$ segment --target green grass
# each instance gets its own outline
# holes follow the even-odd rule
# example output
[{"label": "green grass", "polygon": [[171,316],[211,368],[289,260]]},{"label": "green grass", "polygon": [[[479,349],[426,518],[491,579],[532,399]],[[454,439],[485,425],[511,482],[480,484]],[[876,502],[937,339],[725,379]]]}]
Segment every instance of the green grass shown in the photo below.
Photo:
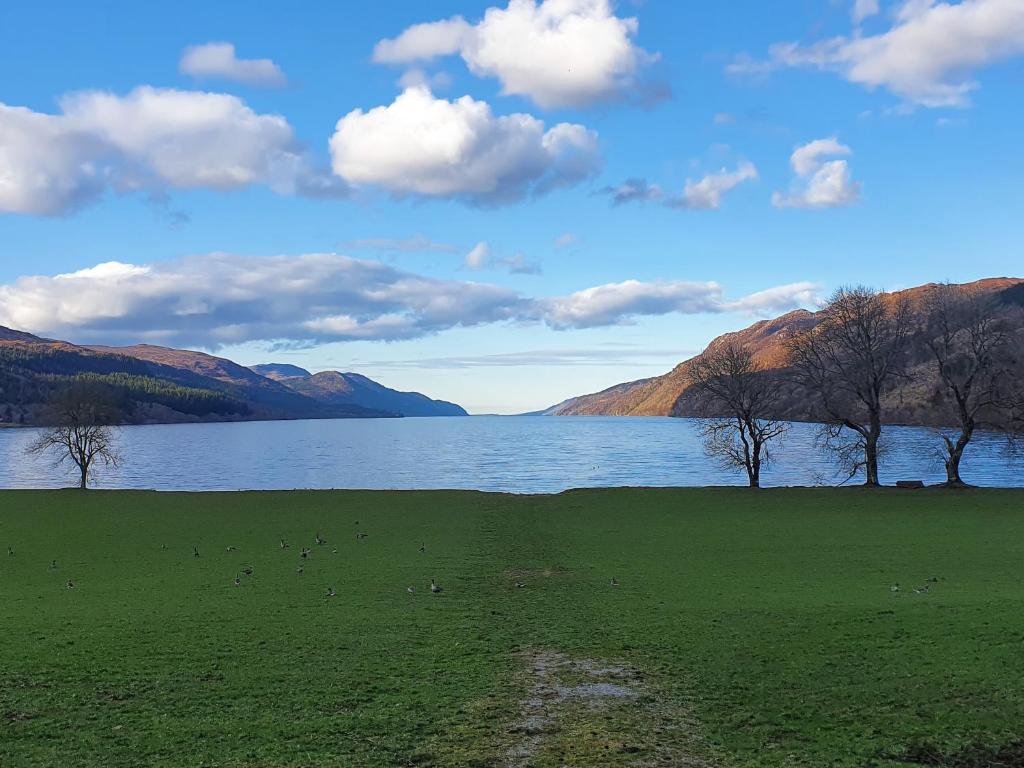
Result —
[{"label": "green grass", "polygon": [[[205,494],[77,491],[0,492],[0,766],[501,766],[530,685],[528,658],[540,652],[626,665],[643,694],[639,701],[598,710],[571,704],[526,765],[678,765],[682,749],[723,766],[897,766],[897,756],[929,751],[956,765],[959,751],[1013,744],[1024,737],[1024,491],[688,490],[582,490],[554,496],[520,497],[459,492],[316,492]],[[248,564],[256,570],[236,588],[232,578]],[[910,589],[938,576],[928,596]],[[429,594],[432,576],[446,588],[442,595]],[[314,550],[297,575],[303,545]]]}]

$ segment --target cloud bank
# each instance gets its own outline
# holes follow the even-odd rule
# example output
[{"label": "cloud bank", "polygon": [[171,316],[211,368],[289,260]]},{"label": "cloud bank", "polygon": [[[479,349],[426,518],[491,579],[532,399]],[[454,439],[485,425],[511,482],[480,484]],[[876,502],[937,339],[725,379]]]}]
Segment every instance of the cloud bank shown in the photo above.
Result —
[{"label": "cloud bank", "polygon": [[492,284],[421,276],[377,262],[335,254],[259,257],[213,254],[150,264],[105,263],[68,274],[23,277],[0,288],[0,325],[82,342],[133,343],[140,341],[211,349],[248,341],[303,343],[361,340],[395,340],[415,338],[455,328],[507,322],[543,323],[558,330],[629,324],[641,316],[733,312],[767,316],[816,303],[817,286],[805,282],[777,287],[728,301],[720,284],[678,281],[628,281],[597,286],[559,297],[530,297]]}]

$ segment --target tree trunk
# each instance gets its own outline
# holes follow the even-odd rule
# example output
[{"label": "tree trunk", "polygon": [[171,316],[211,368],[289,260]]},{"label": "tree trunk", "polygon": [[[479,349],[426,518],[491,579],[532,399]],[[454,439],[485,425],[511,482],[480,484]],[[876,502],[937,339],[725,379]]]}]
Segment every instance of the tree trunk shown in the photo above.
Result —
[{"label": "tree trunk", "polygon": [[87,487],[88,465],[84,463],[80,465],[80,483],[79,488],[86,491]]},{"label": "tree trunk", "polygon": [[964,451],[973,434],[973,425],[968,425],[963,428],[956,442],[946,439],[947,456],[944,462],[947,474],[946,485],[950,487],[967,487],[960,475],[960,466]]},{"label": "tree trunk", "polygon": [[865,486],[875,487],[879,486],[878,467],[878,435],[873,433],[868,435],[865,439],[864,451],[865,455]]}]

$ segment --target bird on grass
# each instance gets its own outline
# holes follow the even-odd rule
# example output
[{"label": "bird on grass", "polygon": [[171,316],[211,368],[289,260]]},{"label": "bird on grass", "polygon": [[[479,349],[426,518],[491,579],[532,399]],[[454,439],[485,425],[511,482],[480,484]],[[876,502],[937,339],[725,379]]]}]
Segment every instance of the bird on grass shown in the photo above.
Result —
[{"label": "bird on grass", "polygon": [[411,585],[407,588],[407,592],[411,594],[415,594],[415,587]]},{"label": "bird on grass", "polygon": [[9,557],[14,556],[14,551],[12,547],[8,546],[7,551]]},{"label": "bird on grass", "polygon": [[317,533],[315,539],[316,544],[319,545],[323,545],[327,543],[326,540],[321,537],[319,533]]},{"label": "bird on grass", "polygon": [[332,549],[332,553],[337,555],[338,551],[337,547],[336,547]]},{"label": "bird on grass", "polygon": [[296,570],[297,575],[302,575],[304,572],[304,568],[300,565]]},{"label": "bird on grass", "polygon": [[520,581],[516,581],[514,584],[516,588],[525,588],[526,586],[525,582]]},{"label": "bird on grass", "polygon": [[899,583],[895,583],[890,586],[890,592],[895,593],[897,593],[901,591],[901,587],[900,587]]},{"label": "bird on grass", "polygon": [[613,577],[610,581],[610,586],[615,587],[619,586],[617,579]]},{"label": "bird on grass", "polygon": [[282,550],[287,549],[291,546],[284,540],[286,539],[281,539],[280,542],[280,547]]},{"label": "bird on grass", "polygon": [[57,560],[55,559],[51,562],[50,566],[50,570],[57,570],[58,568]]},{"label": "bird on grass", "polygon": [[236,574],[234,578],[233,582],[236,587],[240,586],[241,582],[240,576]]},{"label": "bird on grass", "polygon": [[74,582],[70,579],[69,579],[66,584],[67,589],[73,589],[75,586]]},{"label": "bird on grass", "polygon": [[425,552],[425,543],[421,543],[421,547],[420,545],[418,552],[423,553]]},{"label": "bird on grass", "polygon": [[300,553],[300,557],[304,559],[307,559],[311,553],[310,549],[304,547],[301,551]]},{"label": "bird on grass", "polygon": [[356,540],[360,540],[364,539],[368,537],[368,534],[363,532],[357,532],[356,535]]},{"label": "bird on grass", "polygon": [[197,546],[194,546],[194,555],[195,559],[200,557],[200,553]]},{"label": "bird on grass", "polygon": [[437,594],[443,592],[443,589],[440,585],[436,584],[435,580],[431,578],[431,584],[430,589],[432,593]]},{"label": "bird on grass", "polygon": [[252,575],[254,571],[253,567],[249,566],[246,566],[242,571],[246,576],[250,576]]},{"label": "bird on grass", "polygon": [[330,586],[327,590],[326,596],[329,597],[333,597],[337,594],[334,588]]},{"label": "bird on grass", "polygon": [[931,577],[932,578],[927,579],[927,582],[933,583],[937,583],[939,582],[939,578],[935,576]]},{"label": "bird on grass", "polygon": [[929,593],[930,589],[930,585],[926,584],[922,586],[914,589],[914,594],[925,594]]}]

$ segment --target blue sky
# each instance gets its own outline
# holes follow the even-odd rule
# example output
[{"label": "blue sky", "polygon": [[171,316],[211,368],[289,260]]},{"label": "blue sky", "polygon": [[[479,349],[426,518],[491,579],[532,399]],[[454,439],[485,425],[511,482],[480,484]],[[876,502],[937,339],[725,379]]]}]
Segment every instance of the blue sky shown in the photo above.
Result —
[{"label": "blue sky", "polygon": [[275,361],[362,372],[388,384],[458,401],[474,412],[518,412],[668,369],[721,333],[814,301],[843,283],[864,282],[887,290],[926,282],[1021,274],[1024,4],[1017,0],[693,3],[513,0],[499,3],[251,4],[9,3],[0,32],[0,323],[80,342],[131,343],[142,340],[216,351],[244,363]]}]

